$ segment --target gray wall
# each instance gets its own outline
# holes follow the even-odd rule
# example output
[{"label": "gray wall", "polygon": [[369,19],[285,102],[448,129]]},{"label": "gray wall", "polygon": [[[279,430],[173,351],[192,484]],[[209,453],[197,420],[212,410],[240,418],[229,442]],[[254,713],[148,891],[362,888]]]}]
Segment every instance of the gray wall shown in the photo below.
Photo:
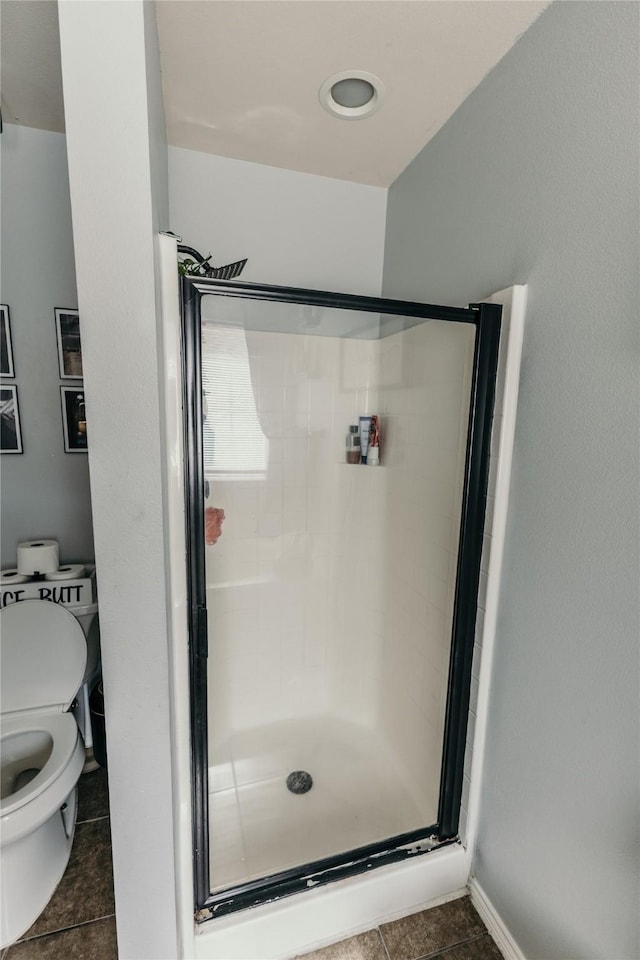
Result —
[{"label": "gray wall", "polygon": [[[161,65],[155,3],[143,2],[143,13],[146,75],[147,85],[147,107],[149,119],[149,156],[154,226],[159,230],[169,230],[169,196],[168,149],[166,135],[164,103],[161,79]],[[160,285],[157,280],[156,287],[157,295]]]},{"label": "gray wall", "polygon": [[638,569],[638,3],[553,3],[392,186],[389,199],[384,294],[463,305],[514,283],[530,284],[504,573],[502,585],[475,874],[527,957],[620,960],[640,956],[638,937],[638,684],[639,680]]},{"label": "gray wall", "polygon": [[[59,540],[62,561],[94,559],[87,455],[64,453],[54,311],[55,307],[77,307],[73,242],[65,141],[64,135],[7,124],[0,140],[2,155],[2,302],[10,306],[15,370],[17,384],[24,450],[24,455],[3,455],[1,467],[2,517],[2,568],[16,564],[16,543],[39,536]],[[78,381],[66,381],[69,387]]]}]

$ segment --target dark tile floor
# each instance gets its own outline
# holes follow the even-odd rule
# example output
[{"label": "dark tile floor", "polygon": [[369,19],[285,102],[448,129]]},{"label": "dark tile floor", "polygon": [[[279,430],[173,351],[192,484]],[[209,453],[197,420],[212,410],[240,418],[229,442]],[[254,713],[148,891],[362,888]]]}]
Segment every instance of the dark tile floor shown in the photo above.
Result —
[{"label": "dark tile floor", "polygon": [[4,951],[1,960],[91,960],[117,960],[117,955],[107,778],[104,770],[100,769],[81,777],[78,789],[78,811],[75,836],[70,859],[64,877],[44,911],[19,941]]},{"label": "dark tile floor", "polygon": [[467,896],[380,926],[380,927],[317,951],[305,955],[303,960],[425,960],[432,957],[441,960],[502,960],[502,956]]}]

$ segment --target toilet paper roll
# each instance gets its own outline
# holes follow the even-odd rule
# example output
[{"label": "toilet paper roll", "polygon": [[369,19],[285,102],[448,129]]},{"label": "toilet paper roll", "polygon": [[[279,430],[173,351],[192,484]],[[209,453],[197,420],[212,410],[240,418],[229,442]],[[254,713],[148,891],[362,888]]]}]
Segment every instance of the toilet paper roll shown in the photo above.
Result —
[{"label": "toilet paper roll", "polygon": [[19,573],[17,569],[8,569],[0,571],[0,587],[8,587],[12,585],[27,582],[29,578],[25,575]]},{"label": "toilet paper roll", "polygon": [[45,575],[45,581],[61,581],[66,580],[79,579],[85,576],[85,566],[81,564],[61,565],[56,572],[54,571]]},{"label": "toilet paper roll", "polygon": [[27,576],[42,575],[54,572],[59,568],[59,551],[58,542],[54,540],[35,540],[17,544],[17,564],[18,572]]}]

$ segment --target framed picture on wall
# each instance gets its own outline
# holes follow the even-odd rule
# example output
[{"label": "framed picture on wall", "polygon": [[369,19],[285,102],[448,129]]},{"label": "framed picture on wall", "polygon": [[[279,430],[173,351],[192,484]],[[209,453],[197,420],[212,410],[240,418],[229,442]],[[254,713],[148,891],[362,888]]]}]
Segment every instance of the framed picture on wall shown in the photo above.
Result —
[{"label": "framed picture on wall", "polygon": [[14,370],[13,353],[11,340],[10,321],[10,313],[8,305],[0,305],[0,376],[11,378],[15,377]]},{"label": "framed picture on wall", "polygon": [[83,375],[82,364],[82,357],[79,322],[79,315],[77,310],[62,308],[56,308],[55,313],[60,379],[82,379]]},{"label": "framed picture on wall", "polygon": [[22,439],[16,385],[2,385],[0,389],[0,452],[19,454],[23,453]]},{"label": "framed picture on wall", "polygon": [[73,387],[61,387],[62,414],[64,443],[64,448],[66,453],[83,453],[87,451],[87,426],[86,421],[84,391]]}]

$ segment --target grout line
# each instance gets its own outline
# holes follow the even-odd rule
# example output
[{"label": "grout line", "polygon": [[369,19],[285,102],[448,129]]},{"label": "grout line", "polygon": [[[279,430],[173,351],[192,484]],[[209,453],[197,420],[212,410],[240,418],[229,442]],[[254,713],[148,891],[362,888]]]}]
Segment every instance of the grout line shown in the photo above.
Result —
[{"label": "grout line", "polygon": [[390,957],[384,937],[380,928],[378,926],[376,929],[381,942],[383,946],[384,952],[387,960],[390,960]]},{"label": "grout line", "polygon": [[16,941],[12,946],[17,946],[18,944],[35,942],[49,936],[55,936],[64,932],[78,928],[85,927],[94,923],[115,917],[115,912],[109,914],[97,917],[78,923],[59,928]]},{"label": "grout line", "polygon": [[438,957],[446,956],[447,952],[460,946],[478,941],[488,935],[488,931],[485,932],[447,945],[443,947],[435,952],[424,955],[414,959],[417,960],[437,960]]},{"label": "grout line", "polygon": [[76,819],[76,825],[80,825],[80,824],[97,822],[102,820],[109,819],[109,814],[103,815],[85,819]]}]

